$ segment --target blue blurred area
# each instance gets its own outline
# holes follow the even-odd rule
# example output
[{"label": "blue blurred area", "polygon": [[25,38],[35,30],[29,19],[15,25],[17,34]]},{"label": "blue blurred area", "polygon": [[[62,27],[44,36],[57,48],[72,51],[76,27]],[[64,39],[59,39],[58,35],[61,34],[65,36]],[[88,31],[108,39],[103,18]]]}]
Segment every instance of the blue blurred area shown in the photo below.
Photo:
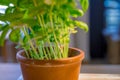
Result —
[{"label": "blue blurred area", "polygon": [[106,28],[104,30],[104,34],[105,36],[109,36],[113,41],[120,41],[120,0],[106,0],[104,1],[105,11],[105,18]]}]

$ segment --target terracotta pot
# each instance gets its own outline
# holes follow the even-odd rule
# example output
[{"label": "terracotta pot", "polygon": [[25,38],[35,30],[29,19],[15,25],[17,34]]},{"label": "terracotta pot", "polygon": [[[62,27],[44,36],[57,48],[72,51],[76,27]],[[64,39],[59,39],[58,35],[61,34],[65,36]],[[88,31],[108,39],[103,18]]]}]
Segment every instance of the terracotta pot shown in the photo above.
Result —
[{"label": "terracotta pot", "polygon": [[69,50],[69,54],[71,57],[65,59],[53,60],[39,60],[27,59],[27,58],[22,55],[24,55],[24,51],[19,51],[17,54],[17,59],[20,63],[22,71],[22,73],[24,80],[77,80],[79,79],[79,75],[80,71],[81,63],[84,57],[84,52],[78,49],[74,48],[70,48]]}]

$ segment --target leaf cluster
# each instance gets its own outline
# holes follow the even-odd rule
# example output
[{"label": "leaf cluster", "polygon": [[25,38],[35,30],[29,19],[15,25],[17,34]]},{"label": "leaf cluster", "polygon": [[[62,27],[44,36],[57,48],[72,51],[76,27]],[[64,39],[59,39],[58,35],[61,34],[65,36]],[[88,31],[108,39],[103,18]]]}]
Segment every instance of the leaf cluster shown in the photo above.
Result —
[{"label": "leaf cluster", "polygon": [[[76,26],[86,31],[88,31],[88,28],[86,23],[76,20],[71,19],[81,17],[84,15],[88,8],[89,4],[88,0],[79,0],[79,2],[82,8],[81,9],[77,8],[77,5],[75,0],[0,0],[0,5],[7,6],[7,8],[5,11],[5,13],[0,13],[0,21],[4,22],[4,24],[0,24],[0,31],[2,31],[2,33],[0,37],[0,45],[3,45],[5,38],[10,29],[9,39],[13,42],[17,43],[21,46],[17,46],[17,47],[21,47],[25,50],[27,55],[27,57],[31,58],[40,59],[55,59],[68,57],[68,52],[69,38],[71,33],[76,33],[77,31],[75,30]],[[47,46],[49,46],[49,48],[45,49],[43,48]],[[63,50],[59,47],[64,46]],[[31,53],[29,54],[27,54],[27,53]]]}]

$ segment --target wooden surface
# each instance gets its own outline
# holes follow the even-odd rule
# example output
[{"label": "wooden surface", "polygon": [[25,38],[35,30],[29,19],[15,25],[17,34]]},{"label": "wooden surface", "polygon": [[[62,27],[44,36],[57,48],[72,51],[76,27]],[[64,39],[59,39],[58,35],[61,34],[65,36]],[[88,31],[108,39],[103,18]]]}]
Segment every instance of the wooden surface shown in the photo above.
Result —
[{"label": "wooden surface", "polygon": [[[80,74],[80,76],[79,80],[120,80],[120,74]],[[19,80],[23,80],[21,75],[18,79]]]},{"label": "wooden surface", "polygon": [[80,76],[79,80],[120,80],[120,74],[80,74]]},{"label": "wooden surface", "polygon": [[[120,65],[83,65],[81,70],[80,79],[78,80],[120,80]],[[19,64],[7,64],[9,63],[4,64],[0,63],[0,80],[17,80],[17,79],[21,74]]]}]

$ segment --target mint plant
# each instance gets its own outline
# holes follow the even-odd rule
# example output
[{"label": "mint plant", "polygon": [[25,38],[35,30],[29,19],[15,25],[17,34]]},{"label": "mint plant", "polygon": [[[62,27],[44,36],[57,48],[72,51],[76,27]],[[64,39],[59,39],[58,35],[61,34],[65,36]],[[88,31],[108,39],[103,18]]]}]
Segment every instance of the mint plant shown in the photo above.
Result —
[{"label": "mint plant", "polygon": [[77,5],[75,0],[0,0],[0,5],[7,6],[7,8],[5,11],[5,13],[0,13],[0,21],[1,21],[5,24],[0,24],[0,30],[2,33],[0,36],[0,45],[3,45],[5,38],[9,31],[9,39],[13,42],[18,43],[17,49],[18,48],[23,48],[26,54],[27,58],[43,60],[44,59],[50,60],[51,59],[57,59],[66,58],[68,57],[68,53],[69,47],[70,38],[69,38],[71,33],[75,33],[78,32],[74,29],[77,27],[78,27],[86,31],[88,31],[88,27],[86,23],[85,23],[81,21],[71,19],[81,17],[84,15],[87,10],[89,5],[89,1],[87,0],[79,0],[80,6],[81,4],[81,9],[77,8]]}]

